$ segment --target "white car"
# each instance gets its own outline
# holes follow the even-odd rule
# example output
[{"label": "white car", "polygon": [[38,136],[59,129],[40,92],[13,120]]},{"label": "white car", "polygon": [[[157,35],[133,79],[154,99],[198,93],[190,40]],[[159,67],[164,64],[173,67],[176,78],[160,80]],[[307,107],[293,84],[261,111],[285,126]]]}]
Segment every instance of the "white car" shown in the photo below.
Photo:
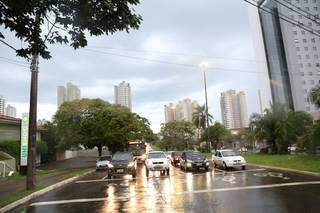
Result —
[{"label": "white car", "polygon": [[223,149],[221,150],[217,150],[212,156],[212,160],[214,164],[214,167],[222,167],[226,170],[229,168],[240,168],[243,170],[245,170],[246,165],[246,161],[245,160],[242,156],[235,154],[232,150],[228,149]]},{"label": "white car", "polygon": [[108,164],[109,164],[112,158],[112,156],[110,155],[106,155],[108,156],[102,156],[97,159],[96,164],[96,168],[97,172],[99,170],[106,169],[108,168]]},{"label": "white car", "polygon": [[153,151],[155,152],[150,152],[148,153],[145,161],[146,171],[146,175],[148,178],[150,170],[151,171],[159,171],[163,174],[165,174],[169,175],[170,173],[170,168],[168,160],[164,152],[160,151]]}]

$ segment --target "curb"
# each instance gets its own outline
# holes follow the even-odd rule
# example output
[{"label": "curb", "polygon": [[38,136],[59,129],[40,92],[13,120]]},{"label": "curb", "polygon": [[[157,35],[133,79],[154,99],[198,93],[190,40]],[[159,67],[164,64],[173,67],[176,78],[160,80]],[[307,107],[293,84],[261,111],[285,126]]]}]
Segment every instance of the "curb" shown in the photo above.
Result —
[{"label": "curb", "polygon": [[304,171],[293,169],[278,167],[276,167],[264,165],[257,164],[247,163],[247,165],[254,166],[256,166],[268,169],[272,169],[284,171],[289,172],[293,172],[304,175],[308,175],[318,177],[320,177],[320,173],[316,173],[312,172]]},{"label": "curb", "polygon": [[1,208],[0,209],[0,213],[6,212],[11,210],[16,207],[25,203],[50,191],[56,189],[60,187],[68,184],[75,181],[80,178],[93,172],[95,171],[93,170],[94,171],[89,171],[81,175],[76,176],[62,181],[49,186],[45,188],[35,192],[14,202],[5,206]]}]

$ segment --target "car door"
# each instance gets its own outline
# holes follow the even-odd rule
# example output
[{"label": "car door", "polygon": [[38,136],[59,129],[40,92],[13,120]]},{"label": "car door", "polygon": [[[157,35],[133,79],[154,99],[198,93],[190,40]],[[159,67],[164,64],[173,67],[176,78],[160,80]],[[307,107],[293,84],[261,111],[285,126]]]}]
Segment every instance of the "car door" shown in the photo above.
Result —
[{"label": "car door", "polygon": [[180,159],[180,163],[181,167],[185,167],[186,159],[186,154],[184,153],[183,152]]},{"label": "car door", "polygon": [[222,159],[221,158],[222,156],[220,151],[217,151],[215,154],[215,163],[220,166],[221,165],[221,161]]}]

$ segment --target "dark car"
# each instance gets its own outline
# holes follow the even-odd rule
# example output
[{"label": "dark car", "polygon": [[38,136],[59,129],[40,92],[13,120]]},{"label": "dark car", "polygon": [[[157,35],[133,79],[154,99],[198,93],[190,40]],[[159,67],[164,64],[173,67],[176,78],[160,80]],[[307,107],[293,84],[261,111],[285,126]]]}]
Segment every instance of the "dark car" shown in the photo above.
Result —
[{"label": "dark car", "polygon": [[171,163],[173,166],[177,166],[178,163],[180,163],[181,153],[181,152],[174,151],[173,153],[172,151],[171,158]]},{"label": "dark car", "polygon": [[182,153],[180,160],[180,168],[187,172],[187,171],[191,170],[196,171],[200,170],[202,168],[206,170],[207,171],[209,170],[210,164],[208,160],[199,152],[191,151],[186,151]]},{"label": "dark car", "polygon": [[135,160],[132,154],[128,152],[118,152],[114,154],[111,161],[108,166],[108,178],[111,178],[115,176],[116,175],[122,175],[129,174],[133,176],[131,177],[135,177],[136,175],[136,169],[137,165]]}]

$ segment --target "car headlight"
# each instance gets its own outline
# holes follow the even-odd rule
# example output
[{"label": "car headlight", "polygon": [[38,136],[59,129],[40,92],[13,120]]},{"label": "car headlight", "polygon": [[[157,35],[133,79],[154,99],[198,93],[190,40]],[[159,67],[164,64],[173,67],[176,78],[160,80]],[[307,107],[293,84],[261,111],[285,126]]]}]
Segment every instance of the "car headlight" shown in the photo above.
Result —
[{"label": "car headlight", "polygon": [[193,165],[189,162],[188,161],[186,165],[188,166],[186,167],[191,167]]},{"label": "car headlight", "polygon": [[110,162],[108,165],[108,168],[113,168],[114,167]]},{"label": "car headlight", "polygon": [[206,165],[209,165],[209,163],[210,162],[206,161]]},{"label": "car headlight", "polygon": [[134,162],[130,162],[128,165],[128,167],[133,167],[134,166]]}]

